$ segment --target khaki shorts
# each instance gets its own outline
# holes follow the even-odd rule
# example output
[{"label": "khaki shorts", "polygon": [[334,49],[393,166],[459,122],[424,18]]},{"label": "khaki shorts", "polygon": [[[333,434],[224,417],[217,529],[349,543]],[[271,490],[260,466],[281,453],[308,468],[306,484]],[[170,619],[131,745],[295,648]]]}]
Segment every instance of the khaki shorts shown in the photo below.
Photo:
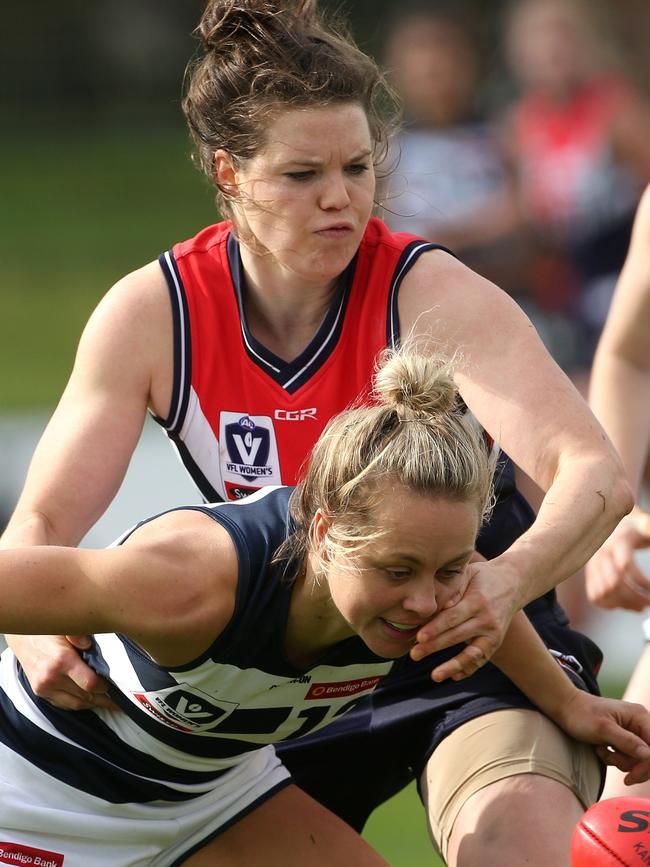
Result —
[{"label": "khaki shorts", "polygon": [[593,747],[573,740],[541,713],[530,709],[504,709],[477,717],[460,726],[441,742],[430,758],[420,781],[430,820],[431,835],[442,857],[446,857],[449,840],[455,820],[467,799],[484,787],[508,777],[523,774],[536,774],[554,779],[568,787],[586,808],[598,799],[602,782],[602,768]]}]

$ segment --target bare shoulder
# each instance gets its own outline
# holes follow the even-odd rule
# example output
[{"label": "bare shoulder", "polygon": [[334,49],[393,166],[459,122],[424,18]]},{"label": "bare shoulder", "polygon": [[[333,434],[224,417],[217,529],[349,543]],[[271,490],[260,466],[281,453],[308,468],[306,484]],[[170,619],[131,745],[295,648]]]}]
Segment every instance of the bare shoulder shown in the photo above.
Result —
[{"label": "bare shoulder", "polygon": [[229,534],[221,525],[200,509],[182,508],[164,514],[140,526],[129,536],[124,545],[135,561],[147,563],[146,571],[130,589],[134,611],[148,610],[150,614],[144,633],[132,635],[162,664],[180,664],[194,658],[206,649],[227,625],[234,612],[238,574],[238,560],[234,544]]},{"label": "bare shoulder", "polygon": [[450,340],[453,344],[471,342],[476,331],[486,338],[486,322],[498,322],[500,331],[514,337],[518,334],[527,337],[533,329],[531,323],[511,297],[496,285],[469,268],[453,256],[441,250],[434,250],[423,253],[405,278],[400,289],[399,310],[402,335],[424,333],[443,341]]},{"label": "bare shoulder", "polygon": [[[158,262],[154,261],[126,275],[113,285],[100,302],[92,317],[112,318],[119,322],[123,320],[129,323],[140,323],[145,329],[154,327],[159,321],[168,318],[171,322],[171,311],[166,281]],[[150,317],[154,317],[153,323]]]},{"label": "bare shoulder", "polygon": [[170,404],[173,379],[173,320],[170,300],[165,278],[157,262],[152,262],[122,278],[105,295],[91,316],[81,337],[74,372],[86,378],[95,387],[112,388],[122,393],[128,391],[143,397],[157,415],[165,418]]}]

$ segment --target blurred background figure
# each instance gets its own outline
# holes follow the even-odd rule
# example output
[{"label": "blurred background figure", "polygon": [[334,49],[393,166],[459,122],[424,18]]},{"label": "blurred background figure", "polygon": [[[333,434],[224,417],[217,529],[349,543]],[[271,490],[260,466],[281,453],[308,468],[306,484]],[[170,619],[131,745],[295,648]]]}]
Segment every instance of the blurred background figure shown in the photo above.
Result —
[{"label": "blurred background figure", "polygon": [[480,49],[480,24],[465,3],[419,3],[400,5],[400,12],[387,22],[384,60],[393,84],[403,102],[404,122],[388,161],[389,177],[386,187],[385,220],[394,231],[407,231],[448,246],[468,265],[508,289],[517,283],[512,241],[517,221],[513,188],[499,140],[481,114],[479,82],[484,71]]},{"label": "blurred background figure", "polygon": [[542,330],[553,353],[584,393],[594,349],[609,307],[614,285],[627,251],[634,212],[645,183],[650,179],[650,109],[621,67],[620,60],[602,38],[605,21],[595,16],[605,11],[604,5],[572,0],[520,0],[512,5],[505,27],[506,50],[510,67],[521,93],[509,112],[504,138],[509,145],[517,180],[519,204],[535,249],[528,276],[533,301],[556,327]]}]

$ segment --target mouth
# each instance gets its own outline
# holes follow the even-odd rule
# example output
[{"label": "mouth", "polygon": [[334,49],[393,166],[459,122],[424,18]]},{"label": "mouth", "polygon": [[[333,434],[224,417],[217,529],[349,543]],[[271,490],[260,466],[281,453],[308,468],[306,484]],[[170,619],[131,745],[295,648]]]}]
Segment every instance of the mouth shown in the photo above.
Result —
[{"label": "mouth", "polygon": [[380,618],[382,623],[391,636],[399,639],[411,641],[415,638],[422,625],[421,622],[415,625],[411,624],[404,624],[384,618]]},{"label": "mouth", "polygon": [[346,237],[353,233],[354,229],[353,224],[345,222],[340,222],[315,230],[315,233],[322,237],[330,238],[334,239]]}]

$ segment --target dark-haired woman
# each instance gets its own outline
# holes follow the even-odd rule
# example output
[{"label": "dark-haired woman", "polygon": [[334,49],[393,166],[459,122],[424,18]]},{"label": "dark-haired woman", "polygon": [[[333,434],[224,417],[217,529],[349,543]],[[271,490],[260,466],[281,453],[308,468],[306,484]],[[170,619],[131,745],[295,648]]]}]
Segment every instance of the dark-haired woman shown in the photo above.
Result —
[{"label": "dark-haired woman", "polygon": [[[199,25],[205,51],[191,72],[184,107],[203,164],[232,220],[212,226],[120,281],[98,306],[83,334],[71,380],[36,452],[21,499],[4,538],[6,545],[76,544],[113,497],[134,449],[147,409],[162,423],[207,500],[236,499],[268,484],[293,483],[299,467],[329,418],[368,391],[374,362],[386,345],[415,333],[458,361],[455,377],[464,400],[481,423],[548,494],[536,521],[514,542],[531,517],[515,492],[503,490],[501,511],[478,546],[491,561],[476,564],[464,598],[420,630],[417,656],[455,646],[446,656],[405,668],[331,732],[288,747],[284,755],[298,782],[358,828],[374,806],[414,776],[421,776],[432,833],[449,863],[519,863],[529,852],[539,866],[560,864],[570,822],[582,810],[578,785],[560,741],[561,759],[538,751],[548,741],[530,723],[531,706],[511,682],[486,662],[499,645],[515,611],[535,599],[528,615],[564,663],[595,690],[591,669],[598,659],[591,644],[567,629],[550,590],[584,563],[630,506],[630,493],[618,460],[587,407],[548,356],[527,319],[506,295],[430,242],[391,232],[371,216],[375,187],[374,172],[386,135],[377,106],[383,101],[382,79],[373,63],[346,40],[323,27],[311,3],[212,2]],[[12,639],[34,691],[61,707],[84,708],[102,702],[103,684],[61,639]],[[541,857],[536,835],[540,810],[563,819]],[[481,668],[468,683],[430,684],[430,669],[457,680]],[[458,751],[457,738],[467,762],[449,766],[444,749]],[[491,727],[512,749],[506,760]],[[516,806],[520,818],[515,829],[506,821]],[[391,759],[378,764],[379,749]]]},{"label": "dark-haired woman", "polygon": [[[65,867],[193,864],[337,865],[379,865],[385,862],[315,805],[311,816],[291,811],[291,782],[272,745],[345,716],[357,698],[366,697],[412,647],[421,626],[464,594],[478,529],[490,505],[495,458],[472,419],[457,406],[452,378],[429,357],[403,354],[389,360],[378,376],[378,405],[358,408],[334,418],[315,446],[305,478],[296,490],[269,487],[238,503],[173,510],[141,524],[112,549],[97,551],[51,546],[0,551],[1,627],[16,630],[97,632],[86,658],[107,677],[120,712],[100,709],[80,715],[32,704],[11,650],[3,655],[0,671],[3,692],[0,791],[1,859],[23,860],[31,853]],[[650,776],[650,715],[643,709],[594,697],[570,684],[520,613],[513,627],[519,646],[509,634],[501,652],[506,669],[569,733],[621,751],[613,757],[638,780]],[[571,740],[573,760],[594,781],[601,776],[595,750]],[[245,858],[221,832],[248,814],[250,835]],[[275,812],[283,833],[269,840],[265,803]],[[49,603],[34,613],[32,598],[44,593]]]}]

